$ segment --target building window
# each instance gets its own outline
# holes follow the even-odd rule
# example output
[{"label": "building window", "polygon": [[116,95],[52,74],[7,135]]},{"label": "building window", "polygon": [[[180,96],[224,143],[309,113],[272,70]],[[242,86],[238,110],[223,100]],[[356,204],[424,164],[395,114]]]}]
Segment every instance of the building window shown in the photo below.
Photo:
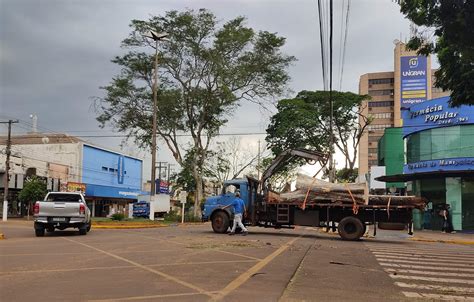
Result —
[{"label": "building window", "polygon": [[394,106],[394,101],[373,101],[369,102],[369,107],[387,107]]},{"label": "building window", "polygon": [[369,166],[377,166],[378,165],[378,161],[376,160],[369,160]]},{"label": "building window", "polygon": [[108,168],[103,166],[102,169],[102,171],[108,171]]},{"label": "building window", "polygon": [[377,142],[379,141],[381,137],[379,136],[369,136],[369,142]]},{"label": "building window", "polygon": [[382,84],[393,84],[394,82],[394,78],[382,78],[380,79],[369,79],[369,85]]},{"label": "building window", "polygon": [[370,125],[367,127],[369,131],[378,130],[384,130],[385,128],[389,128],[394,126],[391,124],[376,124],[374,125]]},{"label": "building window", "polygon": [[390,112],[387,112],[383,113],[379,113],[371,114],[370,116],[374,117],[372,118],[381,119],[389,119],[393,118],[393,116],[394,114]]},{"label": "building window", "polygon": [[377,150],[379,149],[376,148],[369,148],[369,153],[373,153],[377,154]]},{"label": "building window", "polygon": [[393,96],[394,94],[394,90],[392,89],[389,89],[385,90],[371,90],[367,93],[371,96],[384,96],[388,95]]},{"label": "building window", "polygon": [[465,125],[461,126],[441,127],[412,134],[407,139],[407,162],[409,163],[430,160],[464,157],[474,157],[474,125]]}]

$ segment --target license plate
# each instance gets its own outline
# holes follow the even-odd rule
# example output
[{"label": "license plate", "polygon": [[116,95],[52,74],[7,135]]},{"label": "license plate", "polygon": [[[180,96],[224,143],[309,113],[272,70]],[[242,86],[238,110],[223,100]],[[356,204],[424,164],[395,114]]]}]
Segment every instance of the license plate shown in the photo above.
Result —
[{"label": "license plate", "polygon": [[55,222],[65,222],[66,220],[66,218],[62,217],[53,217],[52,221],[53,220]]}]

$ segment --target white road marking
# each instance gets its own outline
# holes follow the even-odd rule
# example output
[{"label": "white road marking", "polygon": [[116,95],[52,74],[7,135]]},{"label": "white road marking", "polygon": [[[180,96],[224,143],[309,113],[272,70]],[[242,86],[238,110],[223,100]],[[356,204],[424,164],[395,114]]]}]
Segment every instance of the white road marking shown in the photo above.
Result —
[{"label": "white road marking", "polygon": [[470,268],[447,267],[441,267],[435,266],[437,267],[429,266],[413,265],[405,264],[401,264],[389,263],[382,262],[378,263],[382,266],[391,267],[401,268],[418,269],[446,272],[444,271],[454,271],[469,272],[473,272],[474,274],[474,268],[470,269]]},{"label": "white road marking", "polygon": [[443,278],[439,278],[420,276],[419,276],[397,275],[389,274],[390,277],[394,279],[403,279],[412,280],[429,281],[447,283],[456,283],[469,284],[473,284],[474,286],[474,280],[454,279]]},{"label": "white road marking", "polygon": [[[436,265],[440,266],[440,262],[438,261],[429,261],[415,260],[411,261],[409,260],[395,259],[391,259],[379,257],[377,257],[377,260],[381,262],[403,263],[418,264],[424,264],[429,265],[427,264]],[[450,263],[449,266],[454,267],[466,267],[466,264],[458,263]]]},{"label": "white road marking", "polygon": [[[376,247],[372,247],[368,246],[368,248],[372,251],[380,251],[401,252],[401,253],[405,252],[409,253],[410,252],[433,253],[435,249],[423,249],[411,247],[406,247],[402,248],[398,247],[391,247],[393,246],[387,247],[388,246],[382,247],[378,246]],[[439,250],[439,253],[451,254],[454,253],[460,253],[464,254],[468,256],[474,256],[474,252],[472,252],[470,248],[460,247],[458,247],[454,249],[446,249],[445,247],[442,247],[435,250]]]},{"label": "white road marking", "polygon": [[474,297],[458,296],[449,295],[435,294],[422,293],[410,292],[402,292],[405,296],[409,298],[413,298],[422,299],[422,298],[434,300],[459,301],[474,301]]},{"label": "white road marking", "polygon": [[427,271],[429,272],[418,270],[397,269],[389,268],[388,268],[384,271],[391,273],[395,272],[396,273],[408,274],[431,275],[435,276],[458,277],[463,277],[474,278],[474,274],[468,273],[451,273],[442,271],[438,272],[433,272]]},{"label": "white road marking", "polygon": [[467,256],[461,255],[448,254],[444,255],[440,254],[436,254],[416,253],[408,253],[388,252],[372,251],[373,254],[380,255],[389,255],[398,256],[413,257],[411,256],[418,257],[428,258],[439,259],[463,259],[466,261],[474,261],[474,257]]},{"label": "white road marking", "polygon": [[403,288],[407,288],[423,290],[432,290],[444,292],[458,292],[462,294],[474,294],[474,287],[463,287],[445,286],[441,285],[423,284],[412,284],[400,282],[395,282],[395,286],[396,285]]},{"label": "white road marking", "polygon": [[474,262],[472,263],[466,263],[466,260],[461,260],[463,259],[457,260],[451,260],[445,259],[441,260],[437,259],[432,259],[420,257],[406,256],[401,256],[383,255],[379,255],[375,254],[375,257],[378,258],[396,259],[400,259],[404,260],[406,259],[410,260],[423,261],[435,262],[440,264],[451,265],[451,263],[462,264],[464,265],[462,266],[474,266]]}]

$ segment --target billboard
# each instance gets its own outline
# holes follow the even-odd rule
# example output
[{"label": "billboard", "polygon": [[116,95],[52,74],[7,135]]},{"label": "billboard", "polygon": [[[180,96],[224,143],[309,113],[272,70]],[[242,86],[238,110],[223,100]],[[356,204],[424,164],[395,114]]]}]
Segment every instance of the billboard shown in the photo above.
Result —
[{"label": "billboard", "polygon": [[415,104],[424,102],[428,96],[428,83],[427,79],[428,75],[427,68],[427,56],[404,56],[400,58],[401,60],[400,68],[401,70],[400,88],[401,98],[401,108],[408,108]]},{"label": "billboard", "polygon": [[418,104],[414,105],[407,110],[402,110],[402,115],[404,123],[403,126],[403,136],[405,137],[413,133],[426,130],[433,128],[459,125],[464,124],[474,124],[474,106],[464,105],[457,107],[450,107],[449,102],[451,97],[442,97],[430,100],[422,104]]}]

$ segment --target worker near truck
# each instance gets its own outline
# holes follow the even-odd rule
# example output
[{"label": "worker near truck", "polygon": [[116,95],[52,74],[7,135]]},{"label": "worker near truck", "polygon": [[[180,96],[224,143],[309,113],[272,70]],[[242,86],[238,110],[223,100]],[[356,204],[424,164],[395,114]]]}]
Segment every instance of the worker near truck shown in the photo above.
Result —
[{"label": "worker near truck", "polygon": [[240,227],[242,231],[242,235],[245,236],[248,234],[248,230],[245,227],[242,222],[242,219],[246,213],[246,209],[244,201],[240,198],[240,193],[236,191],[235,197],[232,201],[232,203],[222,208],[224,209],[232,206],[234,210],[234,216],[233,225],[231,231],[227,234],[232,235],[234,235],[237,227],[238,226]]}]

